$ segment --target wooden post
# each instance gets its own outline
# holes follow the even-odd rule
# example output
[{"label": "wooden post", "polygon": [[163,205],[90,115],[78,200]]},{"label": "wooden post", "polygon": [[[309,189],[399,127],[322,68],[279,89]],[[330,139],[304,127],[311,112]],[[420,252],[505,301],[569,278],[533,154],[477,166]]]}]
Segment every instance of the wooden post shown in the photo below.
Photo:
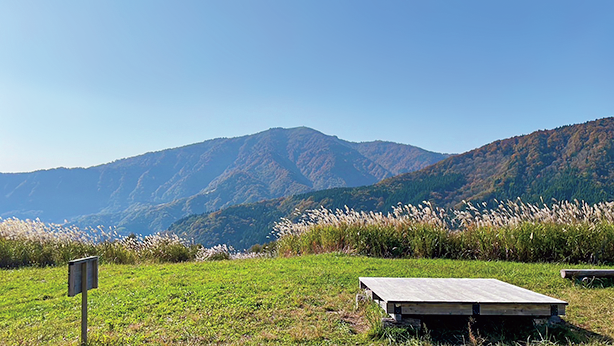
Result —
[{"label": "wooden post", "polygon": [[81,293],[82,295],[82,309],[81,313],[82,317],[81,322],[81,345],[87,345],[88,318],[87,293],[88,289],[97,288],[98,286],[98,256],[92,256],[90,257],[69,261],[68,280],[68,296],[71,297]]},{"label": "wooden post", "polygon": [[83,262],[81,265],[81,273],[82,295],[82,312],[81,331],[81,335],[82,345],[86,345],[87,343],[87,295],[88,288],[87,283],[87,262]]}]

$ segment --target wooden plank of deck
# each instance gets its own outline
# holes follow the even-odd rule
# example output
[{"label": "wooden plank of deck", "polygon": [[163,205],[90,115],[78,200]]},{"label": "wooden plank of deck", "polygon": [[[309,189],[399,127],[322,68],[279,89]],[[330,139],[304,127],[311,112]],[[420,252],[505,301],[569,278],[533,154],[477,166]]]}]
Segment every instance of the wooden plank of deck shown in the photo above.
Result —
[{"label": "wooden plank of deck", "polygon": [[[462,303],[405,303],[385,303],[381,304],[385,311],[390,313],[394,313],[395,309],[394,305],[400,305],[402,315],[452,315],[471,316],[475,314],[474,309],[474,304]],[[552,312],[551,304],[480,304],[479,315],[486,316],[550,316]],[[558,314],[564,315],[565,310],[562,304],[558,309]]]},{"label": "wooden plank of deck", "polygon": [[566,302],[494,279],[439,278],[390,278],[360,277],[360,282],[383,300],[390,302],[454,302],[477,303],[523,303],[566,304]]},{"label": "wooden plank of deck", "polygon": [[359,281],[361,287],[372,291],[373,296],[388,313],[411,315],[520,315],[535,316],[564,315],[567,302],[541,294],[494,279],[436,278],[386,278],[360,277]]},{"label": "wooden plank of deck", "polygon": [[562,269],[560,272],[562,278],[583,278],[587,277],[606,278],[614,278],[614,269]]}]

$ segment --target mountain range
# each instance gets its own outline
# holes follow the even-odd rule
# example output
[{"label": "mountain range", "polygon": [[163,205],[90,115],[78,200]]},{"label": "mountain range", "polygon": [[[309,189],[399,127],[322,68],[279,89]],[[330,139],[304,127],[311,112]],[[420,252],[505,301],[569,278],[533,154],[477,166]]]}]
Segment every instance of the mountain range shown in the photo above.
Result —
[{"label": "mountain range", "polygon": [[452,156],[420,170],[391,177],[369,186],[323,190],[249,204],[234,206],[210,213],[189,216],[174,223],[169,231],[193,238],[207,246],[223,243],[239,248],[246,248],[254,244],[269,241],[273,224],[282,217],[293,218],[308,209],[323,207],[330,208],[342,208],[346,206],[359,210],[389,212],[392,206],[402,203],[417,204],[428,201],[440,207],[461,208],[463,200],[490,203],[494,201],[521,198],[524,202],[547,203],[553,200],[583,200],[589,203],[613,200],[614,193],[614,118],[606,118],[581,124],[534,132],[528,135],[499,140],[463,154]]},{"label": "mountain range", "polygon": [[120,232],[148,234],[164,230],[174,221],[191,214],[209,212],[237,204],[253,202],[330,188],[369,185],[396,175],[421,169],[449,156],[424,150],[413,146],[381,141],[357,143],[342,140],[305,127],[289,129],[276,128],[252,135],[233,138],[220,138],[182,147],[144,154],[89,168],[61,168],[25,173],[0,173],[0,217],[39,218],[43,221],[61,223],[66,221],[80,226],[117,225]]}]

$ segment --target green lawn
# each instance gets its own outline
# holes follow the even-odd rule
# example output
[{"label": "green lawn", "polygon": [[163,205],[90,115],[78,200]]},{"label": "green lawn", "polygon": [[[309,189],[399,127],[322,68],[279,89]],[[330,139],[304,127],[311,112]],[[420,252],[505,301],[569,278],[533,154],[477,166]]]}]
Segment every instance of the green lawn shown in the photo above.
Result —
[{"label": "green lawn", "polygon": [[[576,284],[561,278],[558,270],[569,265],[445,260],[384,259],[331,254],[302,257],[171,264],[123,265],[100,265],[99,288],[89,292],[89,332],[91,345],[138,345],[145,344],[164,345],[296,343],[319,344],[385,344],[407,338],[408,332],[402,338],[389,331],[376,333],[373,321],[379,320],[372,305],[355,310],[355,296],[358,291],[358,276],[438,277],[476,277],[495,278],[570,302],[565,319],[567,323],[558,337],[560,343],[584,341],[606,343],[614,339],[614,286]],[[27,268],[12,270],[0,270],[0,345],[78,345],[80,335],[80,296],[67,298],[67,266],[53,268]],[[409,343],[440,343],[427,334],[409,341]],[[552,337],[533,333],[528,336],[537,342]],[[478,342],[494,342],[491,335],[482,335]],[[373,334],[383,336],[374,339]],[[518,342],[526,342],[526,336]]]}]

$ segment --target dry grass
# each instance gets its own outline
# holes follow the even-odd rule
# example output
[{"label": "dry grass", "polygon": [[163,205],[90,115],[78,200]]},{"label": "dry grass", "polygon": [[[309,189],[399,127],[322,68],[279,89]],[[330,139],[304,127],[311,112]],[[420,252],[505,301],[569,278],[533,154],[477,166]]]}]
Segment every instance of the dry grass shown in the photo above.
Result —
[{"label": "dry grass", "polygon": [[556,202],[550,205],[543,203],[539,205],[524,203],[519,199],[515,201],[493,201],[498,205],[490,209],[486,203],[475,205],[469,202],[463,201],[465,207],[461,210],[448,210],[433,206],[429,201],[419,205],[398,205],[389,213],[356,211],[347,207],[333,211],[325,208],[316,209],[307,211],[297,223],[285,218],[275,225],[274,232],[280,238],[289,235],[299,235],[316,226],[349,227],[353,226],[362,227],[376,226],[384,228],[390,227],[397,228],[404,228],[418,224],[444,229],[450,231],[463,231],[478,228],[493,228],[516,227],[528,223],[538,224],[571,225],[598,224],[603,223],[614,224],[614,202],[603,202],[592,205],[578,201],[571,202],[567,201]]},{"label": "dry grass", "polygon": [[205,248],[172,234],[157,234],[146,236],[135,235],[123,236],[119,234],[112,228],[106,229],[102,226],[83,230],[78,227],[44,223],[39,220],[23,220],[13,218],[9,219],[0,219],[0,268],[10,268],[26,266],[43,266],[64,264],[73,259],[86,256],[97,255],[106,263],[129,264],[159,262],[171,262],[215,260],[257,257],[268,255],[264,253],[258,254],[241,253],[224,245],[220,245],[210,248]]},{"label": "dry grass", "polygon": [[383,257],[445,258],[522,261],[527,262],[554,261],[574,263],[614,263],[614,202],[591,205],[581,202],[558,202],[551,205],[532,205],[518,200],[501,202],[494,208],[487,208],[486,204],[477,206],[467,202],[462,210],[448,210],[434,207],[427,202],[418,206],[408,205],[398,205],[391,213],[359,212],[348,208],[334,211],[323,208],[309,211],[296,222],[284,218],[276,224],[274,231],[278,238],[277,249],[281,254],[288,255],[337,251]]}]

